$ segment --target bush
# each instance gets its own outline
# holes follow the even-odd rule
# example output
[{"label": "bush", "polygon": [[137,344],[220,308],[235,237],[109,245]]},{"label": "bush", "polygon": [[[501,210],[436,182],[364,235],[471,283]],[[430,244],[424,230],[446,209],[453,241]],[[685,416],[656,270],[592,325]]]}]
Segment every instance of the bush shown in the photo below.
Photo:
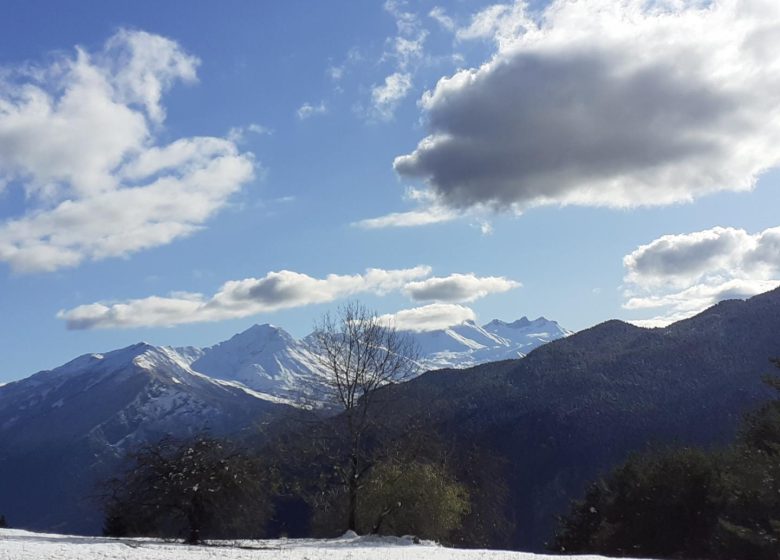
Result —
[{"label": "bush", "polygon": [[361,532],[401,536],[407,534],[445,542],[452,531],[460,526],[462,519],[469,511],[469,500],[467,491],[447,473],[443,467],[426,463],[414,462],[403,464],[392,462],[384,462],[375,466],[368,477],[358,503],[358,519]]}]

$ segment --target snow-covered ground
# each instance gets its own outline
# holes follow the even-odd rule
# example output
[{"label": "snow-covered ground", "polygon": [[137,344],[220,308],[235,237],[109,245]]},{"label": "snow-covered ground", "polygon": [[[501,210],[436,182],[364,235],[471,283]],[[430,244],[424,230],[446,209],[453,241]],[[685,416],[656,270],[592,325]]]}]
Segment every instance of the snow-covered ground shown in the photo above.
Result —
[{"label": "snow-covered ground", "polygon": [[[35,533],[20,530],[0,529],[0,560],[215,560],[247,560],[251,559],[266,560],[449,560],[561,560],[562,556],[538,555],[517,552],[444,548],[431,542],[413,543],[411,538],[361,537],[348,534],[340,538],[327,540],[303,539],[218,542],[203,546],[193,546],[147,539],[118,539]],[[577,556],[578,560],[598,560],[600,556]]]}]

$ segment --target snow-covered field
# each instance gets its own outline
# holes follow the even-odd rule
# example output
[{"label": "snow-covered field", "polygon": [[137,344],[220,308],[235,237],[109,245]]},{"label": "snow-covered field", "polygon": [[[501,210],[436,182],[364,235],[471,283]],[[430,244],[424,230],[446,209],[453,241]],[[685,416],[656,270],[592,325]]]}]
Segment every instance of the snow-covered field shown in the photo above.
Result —
[{"label": "snow-covered field", "polygon": [[[359,537],[351,535],[329,540],[301,539],[222,542],[201,546],[193,546],[147,539],[120,539],[70,536],[27,532],[22,530],[0,529],[0,560],[203,560],[207,559],[242,560],[256,559],[263,560],[441,560],[561,560],[562,556],[538,555],[516,552],[484,550],[469,550],[445,548],[430,542],[414,544],[410,538]],[[600,556],[578,556],[578,560],[598,560]]]}]

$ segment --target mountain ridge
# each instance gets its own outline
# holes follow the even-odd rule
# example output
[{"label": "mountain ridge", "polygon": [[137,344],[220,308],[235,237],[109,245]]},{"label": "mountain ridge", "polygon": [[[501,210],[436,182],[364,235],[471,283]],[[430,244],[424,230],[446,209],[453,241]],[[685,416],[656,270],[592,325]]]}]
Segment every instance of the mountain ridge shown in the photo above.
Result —
[{"label": "mountain ridge", "polygon": [[540,552],[551,535],[557,515],[563,514],[570,500],[581,497],[586,486],[625,459],[629,453],[645,450],[648,445],[718,446],[732,441],[743,415],[773,395],[762,382],[763,376],[772,370],[769,358],[780,356],[780,288],[748,299],[722,302],[693,317],[662,328],[644,328],[613,319],[537,348],[523,359],[479,365],[462,371],[448,369],[427,373],[404,384],[389,388],[403,408],[394,411],[405,424],[418,408],[437,431],[465,446],[477,441],[507,464],[513,516],[517,516],[519,530],[512,541],[497,545]]}]

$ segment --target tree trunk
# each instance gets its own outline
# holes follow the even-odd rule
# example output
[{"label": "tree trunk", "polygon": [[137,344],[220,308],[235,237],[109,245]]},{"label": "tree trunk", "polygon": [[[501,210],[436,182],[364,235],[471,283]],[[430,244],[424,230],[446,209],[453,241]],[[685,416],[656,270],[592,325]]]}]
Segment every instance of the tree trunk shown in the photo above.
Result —
[{"label": "tree trunk", "polygon": [[201,528],[203,524],[204,514],[204,507],[198,496],[195,496],[187,514],[187,517],[189,529],[189,535],[186,540],[186,543],[191,544],[199,544],[201,541]]},{"label": "tree trunk", "polygon": [[372,534],[378,534],[385,519],[391,512],[392,514],[393,508],[388,507],[383,510],[379,515],[372,529]]},{"label": "tree trunk", "polygon": [[358,488],[358,459],[356,454],[353,454],[350,459],[350,470],[348,488],[349,496],[348,529],[357,532],[356,521],[357,500]]}]

